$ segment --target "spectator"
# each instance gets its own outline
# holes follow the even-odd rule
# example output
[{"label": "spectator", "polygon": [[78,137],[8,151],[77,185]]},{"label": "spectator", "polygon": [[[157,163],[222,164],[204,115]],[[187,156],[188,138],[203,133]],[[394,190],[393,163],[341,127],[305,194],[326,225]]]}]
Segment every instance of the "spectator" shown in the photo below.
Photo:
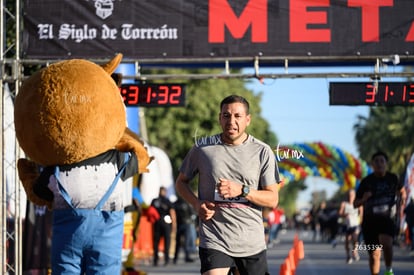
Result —
[{"label": "spectator", "polygon": [[164,265],[169,265],[169,252],[171,240],[171,234],[173,229],[176,230],[176,216],[174,208],[172,203],[167,197],[167,191],[165,187],[160,187],[159,196],[152,201],[151,205],[158,211],[160,218],[154,222],[153,227],[153,248],[154,252],[153,259],[153,265],[156,266],[158,265],[159,255],[158,256],[160,240],[162,236],[164,239]]},{"label": "spectator", "polygon": [[268,248],[274,247],[272,246],[280,241],[278,239],[278,234],[284,220],[285,219],[284,212],[281,208],[277,207],[271,210],[268,215],[268,221],[267,219],[269,229]]},{"label": "spectator", "polygon": [[132,204],[124,208],[125,213],[132,212],[132,217],[133,225],[132,234],[133,240],[131,249],[129,253],[126,261],[124,265],[126,271],[135,271],[134,266],[134,249],[138,236],[138,230],[142,213],[142,205],[145,204],[142,196],[138,187],[134,186],[132,190]]},{"label": "spectator", "polygon": [[312,206],[308,214],[310,226],[313,233],[312,236],[312,241],[316,241],[318,233],[319,223],[317,218],[317,214],[318,210],[316,205],[312,205]]},{"label": "spectator", "polygon": [[176,264],[178,259],[181,246],[185,247],[184,248],[185,256],[185,262],[191,262],[195,261],[190,257],[191,253],[195,252],[195,245],[196,240],[194,234],[195,236],[195,219],[196,215],[192,207],[185,200],[184,201],[180,195],[177,200],[174,204],[174,208],[176,213],[177,221],[176,243],[175,250],[175,254],[173,262]]},{"label": "spectator", "polygon": [[339,224],[338,223],[338,209],[333,206],[332,202],[328,204],[324,201],[323,201],[318,212],[318,216],[320,225],[320,232],[322,240],[330,243],[335,248],[337,244],[336,238],[338,231]]}]

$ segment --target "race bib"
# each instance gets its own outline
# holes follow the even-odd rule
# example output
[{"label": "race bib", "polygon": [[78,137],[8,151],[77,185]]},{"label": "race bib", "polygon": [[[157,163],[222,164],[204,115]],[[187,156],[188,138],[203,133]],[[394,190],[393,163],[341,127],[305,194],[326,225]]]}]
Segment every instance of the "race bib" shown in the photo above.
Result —
[{"label": "race bib", "polygon": [[216,202],[225,202],[242,203],[246,203],[249,201],[245,198],[240,196],[231,198],[224,198],[218,193],[217,188],[215,191],[214,198]]},{"label": "race bib", "polygon": [[379,206],[374,206],[373,209],[373,213],[376,214],[388,214],[389,212],[389,206],[387,205],[377,205]]}]

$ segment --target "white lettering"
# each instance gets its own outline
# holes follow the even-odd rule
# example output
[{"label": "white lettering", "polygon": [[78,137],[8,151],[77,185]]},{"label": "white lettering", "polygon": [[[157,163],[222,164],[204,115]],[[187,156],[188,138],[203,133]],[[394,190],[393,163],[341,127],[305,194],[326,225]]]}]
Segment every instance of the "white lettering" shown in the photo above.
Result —
[{"label": "white lettering", "polygon": [[[100,34],[98,29],[85,24],[80,26],[73,24],[62,23],[60,26],[58,33],[57,39],[62,40],[72,40],[78,43],[87,40],[94,40],[99,38],[103,40],[115,40],[119,39],[126,40],[178,40],[178,28],[169,28],[167,24],[154,28],[144,28],[136,27],[132,24],[126,23],[122,24],[120,28],[112,28],[105,24],[101,25]],[[54,25],[52,24],[37,24],[39,39],[54,39],[54,32],[53,34]]]},{"label": "white lettering", "polygon": [[153,39],[158,40],[158,39],[165,40],[174,40],[178,39],[178,32],[177,28],[168,28],[167,25],[164,25],[160,28],[136,28],[131,24],[122,24],[121,29],[121,35],[123,39],[128,40],[135,40],[139,39],[144,40],[149,40]]},{"label": "white lettering", "polygon": [[89,95],[75,94],[70,94],[64,93],[63,95],[65,104],[90,104],[92,101]]},{"label": "white lettering", "polygon": [[301,150],[292,149],[292,150],[288,148],[280,148],[280,144],[278,144],[276,150],[276,157],[279,162],[284,159],[288,159],[290,158],[295,159],[299,159],[304,158],[303,151]]},{"label": "white lettering", "polygon": [[37,25],[38,29],[39,39],[53,39],[53,24],[39,24]]},{"label": "white lettering", "polygon": [[197,147],[205,145],[215,145],[222,144],[222,142],[220,136],[207,136],[198,138],[197,130],[196,129],[194,136],[194,140],[196,148]]},{"label": "white lettering", "polygon": [[86,24],[82,26],[84,27],[79,28],[75,27],[77,26],[73,24],[72,25],[68,24],[62,24],[59,31],[59,39],[71,39],[78,43],[82,42],[84,40],[92,40],[97,38],[97,29],[95,28],[91,28]]},{"label": "white lettering", "polygon": [[115,40],[117,37],[117,29],[115,28],[109,28],[105,23],[102,27],[102,31],[101,36],[102,39],[110,39]]}]

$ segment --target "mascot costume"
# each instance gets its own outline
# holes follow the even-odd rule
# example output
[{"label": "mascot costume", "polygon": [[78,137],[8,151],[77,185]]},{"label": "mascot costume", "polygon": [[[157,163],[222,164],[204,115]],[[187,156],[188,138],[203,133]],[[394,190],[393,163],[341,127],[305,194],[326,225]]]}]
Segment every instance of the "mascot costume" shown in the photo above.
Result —
[{"label": "mascot costume", "polygon": [[83,59],[76,59],[59,62],[42,69],[25,80],[15,100],[15,127],[18,143],[29,159],[19,159],[18,166],[19,176],[29,200],[38,205],[45,205],[53,211],[52,253],[52,274],[120,274],[122,258],[123,228],[124,222],[123,189],[122,182],[138,173],[148,172],[147,167],[152,160],[139,137],[127,128],[125,107],[115,80],[111,75],[122,60],[122,55],[118,54],[111,61],[101,66]]}]

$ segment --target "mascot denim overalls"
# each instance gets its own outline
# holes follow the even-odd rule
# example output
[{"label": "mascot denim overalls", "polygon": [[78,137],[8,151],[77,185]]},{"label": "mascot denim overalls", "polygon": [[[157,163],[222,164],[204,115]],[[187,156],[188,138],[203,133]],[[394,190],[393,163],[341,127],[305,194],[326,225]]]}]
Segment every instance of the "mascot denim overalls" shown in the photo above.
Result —
[{"label": "mascot denim overalls", "polygon": [[124,170],[126,165],[129,160],[129,154],[126,153],[124,163],[110,187],[94,209],[86,209],[74,208],[71,202],[69,195],[62,186],[59,179],[59,166],[55,170],[55,175],[60,192],[66,201],[71,207],[70,209],[61,209],[53,211],[52,257],[52,275],[65,274],[78,274],[80,275],[101,274],[113,275],[121,273],[121,255],[123,240],[124,216],[124,211],[103,211],[101,209],[115,188],[120,177]]}]

